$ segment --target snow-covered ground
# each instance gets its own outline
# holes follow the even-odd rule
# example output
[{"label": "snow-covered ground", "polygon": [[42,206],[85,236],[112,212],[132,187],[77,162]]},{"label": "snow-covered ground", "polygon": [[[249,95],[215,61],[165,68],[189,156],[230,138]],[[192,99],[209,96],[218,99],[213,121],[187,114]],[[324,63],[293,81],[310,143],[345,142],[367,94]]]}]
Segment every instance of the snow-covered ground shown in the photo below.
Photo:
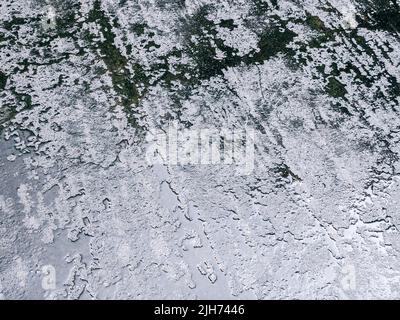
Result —
[{"label": "snow-covered ground", "polygon": [[11,299],[342,299],[400,298],[400,41],[400,2],[396,0],[221,0],[1,0],[0,11],[0,298]]}]

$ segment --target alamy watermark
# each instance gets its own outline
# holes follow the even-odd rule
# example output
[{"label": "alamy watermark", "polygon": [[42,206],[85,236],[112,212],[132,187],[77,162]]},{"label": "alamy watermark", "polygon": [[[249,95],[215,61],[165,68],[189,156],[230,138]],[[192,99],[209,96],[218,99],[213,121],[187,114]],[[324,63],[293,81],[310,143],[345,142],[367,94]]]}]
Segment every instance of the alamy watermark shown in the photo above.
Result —
[{"label": "alamy watermark", "polygon": [[166,130],[150,130],[148,137],[149,146],[146,152],[146,159],[149,164],[186,165],[227,165],[235,168],[235,173],[241,175],[248,175],[252,173],[254,169],[255,133],[254,129],[247,127],[243,129],[230,129],[226,128],[216,129],[179,129],[177,122],[171,122]]}]

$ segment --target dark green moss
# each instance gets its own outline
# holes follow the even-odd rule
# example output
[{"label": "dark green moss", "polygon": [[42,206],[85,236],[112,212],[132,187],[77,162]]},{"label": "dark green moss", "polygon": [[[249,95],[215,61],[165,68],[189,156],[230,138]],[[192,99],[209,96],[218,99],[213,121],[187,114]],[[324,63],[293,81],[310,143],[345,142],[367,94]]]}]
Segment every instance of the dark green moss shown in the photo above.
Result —
[{"label": "dark green moss", "polygon": [[2,32],[0,32],[0,43],[4,42],[6,39],[6,37],[4,33]]},{"label": "dark green moss", "polygon": [[2,131],[7,123],[13,118],[15,117],[16,113],[15,108],[10,108],[9,106],[5,105],[0,110],[0,133],[2,133]]},{"label": "dark green moss", "polygon": [[307,15],[305,22],[308,26],[315,30],[320,31],[326,32],[328,30],[322,20],[317,16]]},{"label": "dark green moss", "polygon": [[[195,63],[196,65],[196,70],[192,70],[196,73],[197,78],[202,79],[208,79],[218,74],[221,74],[223,69],[227,66],[226,57],[220,60],[216,58],[216,49],[212,43],[216,41],[217,32],[214,23],[206,18],[211,8],[208,4],[200,8],[190,17],[183,22],[182,30],[186,40],[185,50]],[[233,52],[227,52],[231,56],[227,59],[232,58]]]},{"label": "dark green moss", "polygon": [[260,38],[258,45],[260,50],[258,52],[249,55],[244,58],[244,61],[248,64],[260,63],[274,56],[279,53],[288,53],[287,46],[293,39],[296,35],[295,33],[288,29],[283,26],[275,26],[271,27],[264,31]]},{"label": "dark green moss", "polygon": [[160,45],[151,40],[143,47],[146,49],[156,48],[160,48]]},{"label": "dark green moss", "polygon": [[[383,70],[385,70],[382,60],[370,46],[364,37],[359,35],[357,30],[345,30],[341,28],[335,29],[330,29],[317,17],[306,13],[305,19],[296,20],[297,23],[306,25],[312,29],[318,32],[318,35],[311,40],[304,43],[299,43],[300,47],[296,52],[295,59],[300,65],[306,65],[313,61],[313,54],[309,53],[309,48],[326,48],[327,52],[331,52],[334,58],[335,52],[334,47],[336,43],[336,38],[344,38],[349,40],[348,42],[351,46],[352,53],[356,55],[365,53],[373,60],[375,65],[381,65]],[[344,98],[347,92],[344,85],[340,83],[337,79],[341,74],[347,74],[352,76],[355,83],[364,84],[367,88],[371,88],[377,80],[376,77],[362,72],[359,67],[349,62],[339,68],[336,63],[332,63],[330,67],[331,70],[329,74],[325,74],[325,67],[320,65],[316,66],[316,71],[329,83],[326,87],[327,93],[333,97]],[[391,75],[384,71],[379,77],[384,77],[390,82],[389,94],[392,98],[398,96],[400,91],[398,83]],[[375,94],[376,98],[389,99],[383,93],[377,91]],[[333,14],[340,15],[334,8],[327,7],[327,10]],[[385,56],[386,54],[385,50],[381,50],[381,54]],[[390,1],[387,1],[381,0],[388,5]],[[317,73],[314,78],[318,79]]]},{"label": "dark green moss", "polygon": [[[258,45],[259,50],[254,50],[248,54],[240,56],[237,50],[231,47],[225,45],[223,41],[217,37],[216,24],[212,21],[208,20],[207,15],[211,7],[209,6],[202,6],[194,15],[184,22],[183,30],[186,36],[186,51],[196,64],[198,79],[208,79],[214,76],[223,74],[223,70],[243,64],[251,65],[265,61],[279,53],[288,53],[287,45],[292,41],[296,34],[285,27],[284,23],[267,27],[260,35],[260,39]],[[216,48],[224,53],[224,58],[217,58]],[[235,28],[232,22],[230,27]]]},{"label": "dark green moss", "polygon": [[7,80],[8,79],[7,75],[1,72],[0,73],[0,90],[4,90],[5,86],[6,86]]},{"label": "dark green moss", "polygon": [[132,25],[130,29],[131,29],[131,31],[138,35],[143,35],[145,31],[146,27],[147,29],[147,24],[145,23],[136,23]]},{"label": "dark green moss", "polygon": [[[266,14],[267,13],[269,8],[269,4],[265,1],[259,0],[252,0],[252,13],[257,16],[261,16]],[[273,5],[276,6],[276,3]]]},{"label": "dark green moss", "polygon": [[[5,103],[0,110],[0,126],[4,126],[3,125],[7,123],[15,117],[17,113],[17,104],[9,105],[11,104]],[[11,91],[15,98],[21,110],[31,109],[33,107],[32,98],[29,94],[17,92],[14,88]],[[0,128],[0,133],[1,131],[1,127]]]},{"label": "dark green moss", "polygon": [[274,171],[284,178],[286,178],[290,177],[295,181],[302,181],[302,179],[291,170],[290,167],[285,164],[282,164],[277,167],[276,167]]},{"label": "dark green moss", "polygon": [[16,17],[14,16],[11,20],[5,21],[2,24],[5,30],[12,31],[14,27],[17,27],[26,23],[30,21],[30,19],[20,17]]},{"label": "dark green moss", "polygon": [[66,37],[71,36],[74,31],[78,26],[77,21],[79,17],[76,12],[79,12],[80,6],[79,2],[71,0],[66,0],[68,1],[63,1],[57,11],[58,14],[56,18],[56,27],[57,35],[61,37]]},{"label": "dark green moss", "polygon": [[347,116],[351,116],[352,115],[349,111],[348,108],[347,108],[343,106],[342,105],[339,109],[341,113],[347,115]]},{"label": "dark green moss", "polygon": [[28,94],[21,94],[21,100],[24,102],[26,110],[27,109],[31,109],[32,107],[32,97]]},{"label": "dark green moss", "polygon": [[392,76],[390,76],[388,77],[389,83],[389,94],[395,97],[400,97],[400,84],[398,83],[396,78]]},{"label": "dark green moss", "polygon": [[347,91],[344,85],[334,77],[330,77],[329,79],[328,77],[328,84],[326,89],[328,94],[333,97],[338,98],[342,98],[346,95]]},{"label": "dark green moss", "polygon": [[400,29],[400,8],[399,3],[394,0],[370,0],[368,1],[364,0],[359,1],[364,5],[363,11],[357,16],[357,20],[360,26],[373,30],[383,30],[397,34]]},{"label": "dark green moss", "polygon": [[148,85],[148,80],[141,66],[137,64],[134,65],[134,74],[131,74],[127,67],[128,63],[127,58],[121,54],[121,53],[114,43],[115,36],[112,31],[112,25],[105,13],[102,11],[100,1],[96,0],[92,9],[89,13],[88,18],[88,22],[95,22],[99,25],[105,41],[98,41],[91,36],[87,36],[91,42],[100,52],[101,57],[106,65],[109,72],[110,72],[114,90],[118,93],[120,102],[125,110],[127,114],[129,122],[136,128],[140,128],[134,115],[134,108],[139,102],[141,95],[137,87],[137,84],[141,84]]},{"label": "dark green moss", "polygon": [[222,19],[219,23],[220,26],[226,28],[227,28],[232,31],[234,29],[238,26],[235,25],[235,23],[233,19],[225,19],[227,20]]}]

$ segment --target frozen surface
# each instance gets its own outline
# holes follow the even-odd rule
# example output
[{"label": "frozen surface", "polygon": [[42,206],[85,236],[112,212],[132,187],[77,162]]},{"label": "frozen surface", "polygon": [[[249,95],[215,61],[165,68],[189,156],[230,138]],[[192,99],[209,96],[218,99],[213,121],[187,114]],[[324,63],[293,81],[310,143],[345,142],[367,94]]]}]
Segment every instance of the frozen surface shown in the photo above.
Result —
[{"label": "frozen surface", "polygon": [[[189,0],[1,0],[0,11],[0,298],[11,299],[299,299],[400,298],[400,107],[400,2],[396,0],[237,0],[233,1]],[[149,152],[158,132],[167,132],[172,122],[178,131],[197,135],[203,130],[254,130],[254,170],[242,173],[243,163],[209,164],[149,161]]]}]

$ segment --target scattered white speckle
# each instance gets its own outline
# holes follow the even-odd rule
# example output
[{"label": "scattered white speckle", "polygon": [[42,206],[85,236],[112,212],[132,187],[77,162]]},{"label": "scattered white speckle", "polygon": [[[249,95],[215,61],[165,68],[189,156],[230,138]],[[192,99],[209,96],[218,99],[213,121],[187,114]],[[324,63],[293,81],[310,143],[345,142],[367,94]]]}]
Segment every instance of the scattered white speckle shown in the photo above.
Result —
[{"label": "scattered white speckle", "polygon": [[357,28],[358,24],[356,20],[356,14],[357,12],[355,6],[352,4],[347,5],[349,6],[343,7],[340,10],[343,16],[343,26],[346,28],[354,29]]},{"label": "scattered white speckle", "polygon": [[11,162],[15,161],[17,157],[15,156],[17,155],[12,154],[8,156],[7,159],[7,160]]}]

